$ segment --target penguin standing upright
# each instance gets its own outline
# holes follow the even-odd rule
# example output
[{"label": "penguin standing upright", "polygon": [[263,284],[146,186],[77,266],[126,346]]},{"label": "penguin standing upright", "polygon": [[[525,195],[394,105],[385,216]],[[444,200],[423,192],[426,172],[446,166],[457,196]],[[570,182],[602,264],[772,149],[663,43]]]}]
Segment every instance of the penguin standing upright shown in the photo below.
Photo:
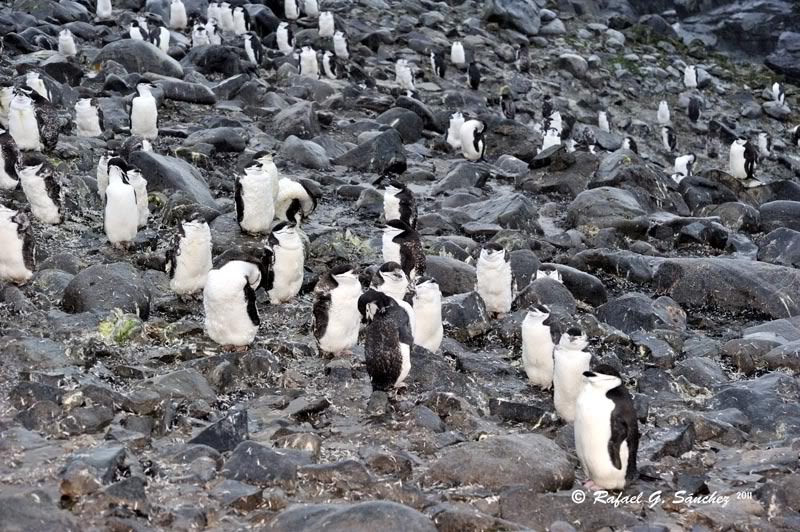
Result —
[{"label": "penguin standing upright", "polygon": [[205,318],[204,322],[207,335],[215,342],[223,346],[224,350],[245,351],[255,338],[260,324],[255,292],[262,283],[262,268],[255,258],[248,260],[232,260],[220,268],[209,271],[203,291],[203,301]]},{"label": "penguin standing upright", "polygon": [[600,365],[592,370],[583,372],[583,385],[577,399],[574,426],[576,452],[588,479],[584,486],[593,490],[620,490],[624,488],[627,480],[634,480],[637,475],[637,457],[639,442],[638,422],[634,403],[623,383],[620,374],[613,368],[607,365]]},{"label": "penguin standing upright", "polygon": [[684,71],[684,84],[686,88],[691,89],[698,88],[696,67],[693,65],[687,65]]},{"label": "penguin standing upright", "polygon": [[321,12],[319,19],[319,36],[322,38],[332,38],[335,33],[335,23],[333,13],[329,11]]},{"label": "penguin standing upright", "polygon": [[170,12],[169,25],[171,29],[179,31],[186,29],[188,23],[188,19],[186,9],[183,0],[171,0],[170,7]]},{"label": "penguin standing upright", "polygon": [[77,55],[77,47],[72,32],[68,29],[65,28],[59,32],[58,43],[58,50],[61,55],[65,57],[73,57]]},{"label": "penguin standing upright", "polygon": [[300,54],[300,75],[314,79],[319,79],[319,69],[317,55],[316,51],[311,46],[304,46]]},{"label": "penguin standing upright", "polygon": [[337,60],[334,54],[327,50],[323,53],[323,70],[326,76],[330,79],[337,79],[339,69]]},{"label": "penguin standing upright", "polygon": [[210,229],[206,221],[200,214],[195,212],[191,214],[179,223],[178,230],[171,242],[166,254],[166,270],[170,279],[170,289],[179,296],[186,296],[194,294],[204,289],[208,274],[212,267],[212,253]]},{"label": "penguin standing upright", "polygon": [[588,344],[586,337],[579,328],[570,327],[562,336],[554,351],[554,370],[553,375],[554,405],[557,413],[565,421],[569,423],[575,419],[576,400],[581,390],[581,384],[583,373],[589,370],[591,354],[584,350]]},{"label": "penguin standing upright", "polygon": [[413,305],[416,323],[414,333],[414,343],[433,353],[437,352],[441,344],[443,337],[442,308],[442,295],[438,283],[431,277],[419,277],[416,282],[413,299]]},{"label": "penguin standing upright", "polygon": [[32,100],[28,95],[30,91],[21,90],[16,92],[10,103],[9,124],[9,133],[13,138],[19,150],[26,151],[39,151],[42,147],[39,126]]},{"label": "penguin standing upright", "polygon": [[192,47],[206,46],[211,44],[210,41],[206,26],[198,23],[194,25],[191,37],[192,43]]},{"label": "penguin standing upright", "polygon": [[744,166],[745,166],[746,177],[750,180],[755,180],[755,171],[758,160],[758,152],[755,146],[748,139],[745,144],[744,156],[745,162]]},{"label": "penguin standing upright", "polygon": [[142,228],[146,226],[149,215],[149,200],[147,190],[147,182],[138,169],[130,166],[126,173],[129,184],[133,187],[136,194],[138,219],[138,228]]},{"label": "penguin standing upright", "polygon": [[256,153],[253,157],[253,161],[250,166],[254,166],[258,165],[271,179],[272,187],[271,191],[272,193],[273,201],[277,203],[280,191],[280,175],[277,167],[273,159],[273,154],[267,151],[263,150]]},{"label": "penguin standing upright", "polygon": [[349,58],[349,53],[347,41],[345,36],[343,32],[337,31],[334,35],[333,39],[334,51],[335,55],[339,58],[345,60]]},{"label": "penguin standing upright", "polygon": [[771,154],[772,145],[772,141],[770,137],[767,133],[762,131],[763,132],[759,132],[758,139],[758,144],[759,154],[760,158],[768,158]]},{"label": "penguin standing upright", "polygon": [[688,111],[688,117],[692,123],[697,123],[701,115],[702,101],[698,98],[694,96],[689,98]]},{"label": "penguin standing upright", "polygon": [[149,41],[149,34],[146,29],[141,26],[138,19],[132,20],[128,29],[128,35],[130,39],[134,40]]},{"label": "penguin standing upright", "polygon": [[222,43],[221,31],[217,19],[211,19],[208,20],[205,26],[206,34],[210,45],[221,45]]},{"label": "penguin standing upright", "polygon": [[413,91],[414,89],[413,74],[408,64],[407,60],[403,59],[396,60],[395,75],[396,82],[402,90]]},{"label": "penguin standing upright", "polygon": [[386,187],[383,197],[384,214],[386,221],[397,220],[401,220],[410,226],[411,228],[416,229],[417,217],[418,216],[416,203],[413,192],[402,183],[392,180]]},{"label": "penguin standing upright", "polygon": [[374,274],[371,280],[370,289],[384,293],[394,298],[397,302],[408,314],[412,330],[412,336],[414,335],[416,324],[415,312],[412,305],[413,301],[413,290],[410,285],[408,277],[402,269],[401,265],[396,262],[385,262]]},{"label": "penguin standing upright", "polygon": [[554,109],[553,108],[552,98],[549,94],[545,94],[543,98],[542,105],[542,114],[543,120],[549,119],[553,113]]},{"label": "penguin standing upright", "polygon": [[461,147],[461,128],[465,122],[463,115],[459,112],[455,112],[450,118],[446,141],[454,150],[459,150]]},{"label": "penguin standing upright", "polygon": [[316,208],[317,204],[316,196],[307,187],[302,181],[298,182],[286,177],[279,179],[279,190],[275,206],[275,218],[281,220],[299,224],[308,219]]},{"label": "penguin standing upright", "polygon": [[279,50],[282,54],[287,56],[292,54],[294,49],[294,38],[291,30],[287,22],[281,22],[276,31],[276,42]]},{"label": "penguin standing upright", "polygon": [[321,277],[314,289],[313,317],[312,328],[316,340],[321,353],[334,355],[346,353],[357,343],[361,318],[358,305],[362,290],[360,283],[351,265],[341,265],[332,269]]},{"label": "penguin standing upright", "polygon": [[537,304],[530,308],[522,324],[521,330],[522,342],[522,360],[524,369],[528,378],[531,383],[544,389],[552,388],[554,362],[553,358],[554,344],[552,340],[549,323],[545,323],[551,314],[546,306]]},{"label": "penguin standing upright", "polygon": [[297,0],[284,0],[284,9],[285,15],[288,20],[297,20],[299,17],[299,10],[297,4]]},{"label": "penguin standing upright", "polygon": [[672,127],[668,126],[663,126],[661,129],[661,134],[662,144],[664,148],[668,152],[672,152],[676,149],[677,143],[677,137]]},{"label": "penguin standing upright", "polygon": [[670,114],[669,107],[667,101],[663,100],[660,102],[657,114],[657,118],[659,125],[665,126],[669,125],[670,121]]},{"label": "penguin standing upright", "polygon": [[479,88],[481,80],[481,74],[476,62],[472,61],[469,65],[468,70],[468,81],[469,87],[473,90],[477,91]]},{"label": "penguin standing upright", "polygon": [[492,316],[501,317],[510,311],[513,300],[513,295],[516,290],[510,263],[510,256],[507,250],[497,243],[491,242],[483,247],[476,265],[476,271],[477,277],[476,290],[483,300],[487,311]]},{"label": "penguin standing upright", "polygon": [[7,132],[0,127],[0,190],[11,190],[16,188],[19,184],[19,179],[17,171],[17,166],[20,159],[20,152],[13,137]]},{"label": "penguin standing upright", "polygon": [[130,118],[130,124],[131,134],[141,137],[148,140],[154,140],[158,135],[157,121],[158,117],[157,103],[151,92],[154,87],[146,83],[139,83],[137,86],[138,96],[134,97],[131,103]]},{"label": "penguin standing upright", "polygon": [[413,338],[408,316],[394,299],[380,292],[369,290],[358,299],[358,308],[367,324],[365,336],[365,352],[366,366],[374,391],[389,391],[394,388],[401,387],[411,368],[410,352],[413,346]]},{"label": "penguin standing upright", "polygon": [[234,32],[233,11],[229,3],[223,1],[220,5],[220,16],[218,20],[219,28],[224,32]]},{"label": "penguin standing upright", "polygon": [[465,53],[463,45],[460,41],[454,41],[451,46],[451,52],[450,54],[451,62],[458,67],[463,67],[466,63]]},{"label": "penguin standing upright", "polygon": [[548,129],[543,137],[543,144],[540,152],[545,150],[552,146],[561,144],[561,138],[560,134],[558,130],[553,128]]},{"label": "penguin standing upright", "polygon": [[516,49],[516,54],[515,60],[518,71],[522,73],[526,73],[529,72],[530,68],[529,49],[527,44],[523,44]]},{"label": "penguin standing upright", "polygon": [[426,257],[418,233],[404,221],[399,219],[388,221],[382,237],[382,252],[384,262],[398,262],[411,281],[425,274],[426,266]]},{"label": "penguin standing upright", "polygon": [[36,91],[32,91],[30,94],[35,115],[42,147],[46,151],[51,152],[56,148],[59,136],[59,116],[49,99],[44,97]]},{"label": "penguin standing upright", "polygon": [[9,127],[9,115],[11,103],[15,93],[14,85],[0,88],[0,125],[7,130]]},{"label": "penguin standing upright", "polygon": [[221,10],[220,6],[218,2],[212,2],[208,4],[206,15],[206,20],[214,19],[219,20],[221,16]]},{"label": "penguin standing upright", "polygon": [[29,281],[33,275],[35,267],[35,244],[31,225],[26,215],[0,205],[0,247],[3,251],[0,255],[0,281],[11,282],[21,285]]},{"label": "penguin standing upright", "polygon": [[39,162],[33,161],[32,164],[21,165],[18,169],[18,174],[22,188],[30,204],[32,214],[40,221],[46,224],[60,224],[63,220],[63,191],[58,177],[50,163],[46,161]]},{"label": "penguin standing upright", "polygon": [[234,34],[239,35],[243,35],[249,31],[250,22],[249,21],[249,16],[242,6],[237,6],[233,11],[233,30]]},{"label": "penguin standing upright", "polygon": [[261,42],[257,35],[251,32],[243,35],[244,48],[249,61],[258,67],[262,64],[263,54],[263,47]]},{"label": "penguin standing upright", "polygon": [[107,20],[111,19],[112,15],[112,5],[111,0],[97,0],[96,7],[96,15],[98,20]]},{"label": "penguin standing upright", "polygon": [[513,120],[515,117],[516,110],[513,96],[511,90],[509,86],[506,85],[501,88],[500,94],[501,104],[501,109],[503,114],[506,119]]},{"label": "penguin standing upright", "polygon": [[694,165],[696,161],[696,155],[692,153],[676,158],[674,164],[674,172],[684,177],[688,177],[692,175]]},{"label": "penguin standing upright", "polygon": [[45,83],[38,72],[34,71],[29,71],[26,75],[26,86],[31,90],[49,102],[52,101],[52,96],[49,88]]},{"label": "penguin standing upright", "polygon": [[138,226],[139,216],[135,189],[130,185],[126,173],[127,165],[121,158],[112,158],[108,164],[108,185],[105,191],[104,227],[107,238],[112,245],[117,248],[127,248],[136,237]]},{"label": "penguin standing upright", "polygon": [[799,147],[800,147],[800,124],[799,126],[795,126],[791,131],[791,142],[792,146]]},{"label": "penguin standing upright", "polygon": [[469,120],[462,125],[460,131],[460,143],[463,156],[468,160],[473,161],[477,161],[483,159],[486,147],[484,137],[486,130],[486,124],[479,120]]},{"label": "penguin standing upright", "polygon": [[75,123],[77,131],[77,135],[81,137],[98,137],[102,135],[102,113],[99,108],[94,105],[91,99],[87,98],[83,98],[78,100],[75,106]]},{"label": "penguin standing upright", "polygon": [[601,130],[608,132],[610,131],[610,127],[607,112],[601,110],[598,114],[598,125]]},{"label": "penguin standing upright", "polygon": [[96,171],[96,177],[97,183],[98,195],[103,201],[105,198],[105,192],[108,185],[109,178],[108,173],[108,162],[117,156],[114,152],[108,152],[102,155],[99,160]]},{"label": "penguin standing upright", "polygon": [[638,145],[632,137],[625,137],[623,140],[622,149],[627,149],[638,155]]},{"label": "penguin standing upright", "polygon": [[434,76],[444,79],[446,71],[446,63],[444,53],[440,51],[431,51],[430,55],[431,65],[432,72]]},{"label": "penguin standing upright", "polygon": [[152,43],[165,53],[168,53],[170,44],[171,36],[170,30],[162,26],[153,31],[151,34]]},{"label": "penguin standing upright", "polygon": [[272,304],[279,304],[287,302],[296,296],[302,287],[304,272],[304,250],[303,243],[298,234],[294,224],[290,222],[279,222],[273,229],[269,236],[263,259],[264,269],[267,273],[264,285]]},{"label": "penguin standing upright", "polygon": [[780,83],[776,82],[772,86],[772,96],[774,101],[780,105],[785,105],[785,95],[784,90]]},{"label": "penguin standing upright", "polygon": [[320,15],[319,8],[317,0],[305,0],[304,3],[303,10],[306,16],[314,18],[318,17]]},{"label": "penguin standing upright", "polygon": [[273,178],[268,173],[258,166],[252,166],[245,169],[245,175],[241,177],[237,176],[235,183],[235,208],[238,222],[242,230],[251,233],[264,233],[268,231],[274,217],[275,207],[272,190],[273,186]]}]

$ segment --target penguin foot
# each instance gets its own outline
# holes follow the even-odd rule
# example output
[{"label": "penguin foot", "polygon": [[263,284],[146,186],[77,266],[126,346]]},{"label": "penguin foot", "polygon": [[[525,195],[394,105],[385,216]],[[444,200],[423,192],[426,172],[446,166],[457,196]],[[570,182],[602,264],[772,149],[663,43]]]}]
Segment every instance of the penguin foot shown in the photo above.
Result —
[{"label": "penguin foot", "polygon": [[350,357],[354,356],[352,350],[347,349],[349,350],[341,351],[339,352],[334,354],[334,358],[343,357]]},{"label": "penguin foot", "polygon": [[591,480],[588,480],[583,483],[584,487],[589,490],[594,492],[603,490],[604,489],[598,486]]},{"label": "penguin foot", "polygon": [[224,352],[244,352],[248,350],[250,346],[246,345],[242,346],[230,345],[226,345],[221,347]]}]

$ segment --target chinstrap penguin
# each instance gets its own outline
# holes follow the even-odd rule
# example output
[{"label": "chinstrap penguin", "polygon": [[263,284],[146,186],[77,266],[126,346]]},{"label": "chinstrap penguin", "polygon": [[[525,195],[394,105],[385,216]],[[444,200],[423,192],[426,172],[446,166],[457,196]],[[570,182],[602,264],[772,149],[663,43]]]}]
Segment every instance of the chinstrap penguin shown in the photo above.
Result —
[{"label": "chinstrap penguin", "polygon": [[323,55],[323,70],[325,74],[328,79],[337,79],[339,69],[337,60],[333,53],[328,50],[326,50]]},{"label": "chinstrap penguin", "polygon": [[149,201],[147,189],[147,182],[138,168],[133,167],[129,167],[126,174],[129,184],[133,187],[136,194],[138,219],[138,228],[142,228],[146,226],[149,215]]},{"label": "chinstrap penguin", "polygon": [[95,13],[98,20],[107,20],[111,19],[112,15],[112,5],[111,0],[97,0]]},{"label": "chinstrap penguin", "polygon": [[73,34],[70,30],[65,28],[59,32],[58,43],[58,48],[59,54],[67,58],[77,56],[77,46],[75,42]]},{"label": "chinstrap penguin", "polygon": [[204,322],[207,335],[215,342],[223,346],[224,350],[245,351],[255,338],[260,324],[260,319],[256,303],[256,291],[262,283],[262,267],[255,258],[248,260],[232,260],[218,269],[212,269],[208,273],[203,293],[203,301],[205,318]]},{"label": "chinstrap penguin", "polygon": [[659,106],[657,114],[657,119],[660,126],[666,126],[670,124],[670,112],[668,104],[666,100],[661,100]]},{"label": "chinstrap penguin", "polygon": [[477,281],[476,290],[483,300],[487,311],[490,316],[500,318],[510,311],[516,289],[510,263],[510,255],[507,250],[497,243],[490,242],[482,248],[476,266]]},{"label": "chinstrap penguin", "polygon": [[245,169],[245,176],[236,176],[235,185],[235,209],[238,222],[242,230],[251,233],[267,233],[274,218],[275,206],[273,192],[274,177],[258,165],[254,165]]},{"label": "chinstrap penguin", "polygon": [[294,224],[290,222],[279,222],[273,229],[268,238],[263,260],[266,273],[264,288],[267,292],[272,304],[279,304],[287,302],[298,294],[302,285],[304,273],[304,252],[303,243],[298,234]]},{"label": "chinstrap penguin", "polygon": [[285,15],[288,20],[297,20],[299,17],[299,9],[297,4],[297,0],[284,0],[284,9]]},{"label": "chinstrap penguin", "polygon": [[696,67],[693,65],[687,65],[684,71],[684,84],[686,88],[691,89],[698,88]]},{"label": "chinstrap penguin", "polygon": [[416,202],[413,192],[404,184],[395,180],[389,182],[386,186],[383,196],[384,216],[386,221],[397,220],[401,220],[407,224],[412,228],[416,229],[417,217],[418,216]]},{"label": "chinstrap penguin", "polygon": [[374,391],[389,391],[394,388],[401,387],[411,368],[410,353],[413,346],[411,327],[407,313],[397,304],[396,300],[380,292],[369,290],[358,299],[358,308],[367,325],[365,333],[365,350],[366,366]]},{"label": "chinstrap penguin", "polygon": [[199,292],[204,288],[208,274],[212,267],[212,253],[210,229],[205,219],[198,213],[192,213],[185,219],[181,221],[166,253],[166,270],[170,279],[170,289],[179,296],[188,296]]},{"label": "chinstrap penguin", "polygon": [[106,235],[110,243],[116,248],[128,248],[136,236],[138,230],[139,214],[135,189],[128,181],[126,172],[128,168],[124,160],[120,158],[113,158],[108,163],[108,184],[105,191],[104,226]]},{"label": "chinstrap penguin", "polygon": [[319,8],[317,0],[304,0],[303,9],[306,16],[314,18],[318,17],[320,15]]},{"label": "chinstrap penguin", "polygon": [[431,51],[430,55],[431,67],[432,72],[435,77],[444,78],[446,71],[446,63],[444,53],[440,51]]},{"label": "chinstrap penguin", "polygon": [[319,17],[319,36],[322,38],[332,38],[335,33],[335,23],[333,13],[329,11],[321,13]]},{"label": "chinstrap penguin", "polygon": [[317,55],[316,51],[309,46],[305,46],[300,53],[300,74],[305,77],[309,77],[313,79],[319,79],[319,69]]},{"label": "chinstrap penguin", "polygon": [[413,299],[413,306],[416,323],[414,333],[414,343],[433,353],[437,352],[441,344],[443,337],[442,306],[442,296],[440,288],[436,280],[430,277],[424,276],[417,279]]},{"label": "chinstrap penguin", "polygon": [[461,127],[459,136],[462,153],[467,160],[476,161],[483,159],[486,147],[484,138],[486,130],[486,124],[481,121],[472,119],[465,122]]},{"label": "chinstrap penguin", "polygon": [[171,0],[170,7],[169,25],[171,29],[181,31],[187,27],[188,21],[186,9],[182,0]]},{"label": "chinstrap penguin", "polygon": [[601,130],[608,132],[610,131],[610,126],[607,114],[608,113],[604,111],[600,111],[598,114],[598,125]]},{"label": "chinstrap penguin", "polygon": [[349,58],[349,53],[347,41],[345,36],[343,32],[337,31],[334,35],[333,40],[334,48],[334,52],[337,57],[345,60]]},{"label": "chinstrap penguin", "polygon": [[148,140],[154,140],[158,135],[158,130],[157,126],[158,116],[157,103],[151,92],[154,86],[146,83],[141,83],[137,85],[138,96],[134,97],[131,102],[130,117],[130,126],[131,134],[141,137]]},{"label": "chinstrap penguin", "polygon": [[332,269],[321,277],[314,289],[314,295],[312,328],[320,353],[331,355],[347,354],[352,347],[356,345],[358,338],[361,315],[358,307],[359,299],[362,294],[362,288],[358,278],[351,265],[341,265]]},{"label": "chinstrap penguin", "polygon": [[701,115],[702,107],[702,101],[698,98],[694,96],[689,98],[688,111],[688,117],[692,123],[696,123],[699,119]]},{"label": "chinstrap penguin", "polygon": [[522,360],[525,373],[531,383],[544,389],[552,388],[554,363],[553,358],[554,344],[551,336],[550,325],[547,321],[550,315],[550,311],[546,306],[537,304],[529,309],[522,323],[521,329],[522,345]]},{"label": "chinstrap penguin", "polygon": [[468,69],[468,84],[471,89],[477,91],[479,88],[481,80],[481,73],[478,67],[476,62],[470,62]]},{"label": "chinstrap penguin", "polygon": [[450,58],[452,63],[458,67],[463,67],[466,63],[465,53],[463,45],[460,41],[456,41],[452,43],[451,48]]},{"label": "chinstrap penguin", "polygon": [[500,93],[501,105],[501,109],[504,117],[510,120],[514,120],[516,113],[516,109],[512,93],[510,87],[506,85],[502,87]]},{"label": "chinstrap penguin", "polygon": [[281,22],[276,31],[276,41],[279,50],[282,54],[287,56],[292,55],[294,48],[294,38],[288,23],[284,22]]},{"label": "chinstrap penguin", "polygon": [[662,145],[666,151],[671,153],[676,149],[677,143],[677,137],[672,127],[668,126],[663,126],[661,129],[661,135]]},{"label": "chinstrap penguin", "polygon": [[457,112],[450,116],[448,131],[446,138],[446,143],[453,149],[458,151],[461,147],[461,128],[464,124],[465,120],[461,112]]},{"label": "chinstrap penguin", "polygon": [[591,357],[591,353],[584,350],[588,344],[586,337],[579,328],[572,327],[563,334],[554,350],[554,371],[553,376],[554,404],[557,414],[566,422],[571,423],[575,420],[576,401],[581,389],[583,373],[589,370]]},{"label": "chinstrap penguin", "polygon": [[102,113],[99,107],[95,106],[91,99],[87,98],[81,98],[75,105],[75,123],[78,136],[85,137],[98,137],[102,135]]},{"label": "chinstrap penguin", "polygon": [[625,137],[623,140],[622,149],[626,149],[638,155],[639,151],[638,150],[638,145],[632,137]]},{"label": "chinstrap penguin", "polygon": [[696,155],[692,153],[682,156],[676,158],[674,164],[674,170],[675,174],[684,177],[688,177],[693,175],[693,169],[696,162]]},{"label": "chinstrap penguin", "polygon": [[410,225],[399,219],[387,221],[382,238],[382,253],[384,262],[398,262],[411,281],[425,274],[426,266],[426,256],[418,234]]},{"label": "chinstrap penguin", "polygon": [[288,221],[298,224],[298,225],[307,220],[317,207],[317,198],[303,181],[296,181],[285,176],[278,181],[279,189],[275,206],[275,218],[279,220]]},{"label": "chinstrap penguin", "polygon": [[30,222],[24,213],[15,211],[0,205],[0,247],[3,251],[0,255],[0,281],[11,282],[20,285],[27,283],[32,278],[35,267],[35,254],[36,248],[33,233]]},{"label": "chinstrap penguin", "polygon": [[17,171],[17,166],[21,159],[21,155],[14,139],[8,132],[0,127],[0,190],[11,190],[19,187],[19,179]]},{"label": "chinstrap penguin", "polygon": [[49,162],[44,161],[36,163],[19,165],[17,171],[23,191],[29,202],[33,216],[40,221],[46,224],[60,224],[63,220],[63,205],[64,193],[58,176]]},{"label": "chinstrap penguin", "polygon": [[258,36],[251,32],[243,34],[243,40],[245,51],[249,61],[258,67],[262,64],[263,54],[263,46]]}]

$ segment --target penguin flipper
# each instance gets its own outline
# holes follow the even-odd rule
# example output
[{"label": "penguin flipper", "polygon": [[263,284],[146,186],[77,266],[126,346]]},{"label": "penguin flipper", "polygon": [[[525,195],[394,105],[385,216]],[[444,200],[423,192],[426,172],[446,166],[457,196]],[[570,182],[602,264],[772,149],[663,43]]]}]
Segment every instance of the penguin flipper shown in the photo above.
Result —
[{"label": "penguin flipper", "polygon": [[314,335],[318,340],[322,338],[327,328],[328,322],[328,314],[331,304],[331,295],[326,293],[320,295],[315,299],[312,311],[312,330]]},{"label": "penguin flipper", "polygon": [[[262,276],[262,286],[267,293],[274,287],[274,278],[275,277],[274,266],[275,257],[273,249],[269,247],[265,247],[262,262],[263,270],[265,270],[265,275]],[[274,238],[271,234],[269,238]]]},{"label": "penguin flipper", "polygon": [[260,319],[257,308],[256,303],[256,296],[255,291],[245,279],[244,289],[244,293],[245,299],[247,303],[247,312],[250,319],[253,324],[257,326],[260,325]]},{"label": "penguin flipper", "polygon": [[627,440],[628,434],[628,427],[621,415],[616,414],[617,407],[613,413],[612,411],[611,420],[611,437],[608,443],[608,450],[611,461],[615,468],[620,470],[623,468],[620,453],[620,449],[622,442]]},{"label": "penguin flipper", "polygon": [[243,188],[240,180],[237,175],[235,182],[235,209],[236,211],[237,221],[240,225],[243,219],[244,211]]}]

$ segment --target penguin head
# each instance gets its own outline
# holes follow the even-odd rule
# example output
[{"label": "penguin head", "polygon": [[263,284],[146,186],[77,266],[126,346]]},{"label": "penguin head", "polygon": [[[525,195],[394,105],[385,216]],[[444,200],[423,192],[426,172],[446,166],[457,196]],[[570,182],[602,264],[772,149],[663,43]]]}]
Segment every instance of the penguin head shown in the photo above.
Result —
[{"label": "penguin head", "polygon": [[297,240],[296,226],[294,221],[282,221],[274,226],[270,234],[269,241],[271,245],[282,245],[292,240]]},{"label": "penguin head", "polygon": [[492,262],[503,262],[507,261],[507,256],[508,254],[504,247],[495,242],[488,242],[482,249],[480,255],[480,260]]},{"label": "penguin head", "polygon": [[339,285],[345,284],[346,285],[355,283],[359,283],[358,276],[353,266],[349,264],[342,264],[332,268],[329,272],[330,278]]},{"label": "penguin head", "polygon": [[392,180],[386,185],[385,192],[393,196],[397,196],[408,188],[402,183],[396,180]]},{"label": "penguin head", "polygon": [[421,276],[416,279],[416,288],[415,288],[418,298],[429,294],[433,295],[438,293],[440,296],[440,288],[438,282],[434,278],[427,276]]},{"label": "penguin head", "polygon": [[584,332],[579,327],[570,327],[561,337],[559,343],[559,347],[575,350],[583,350],[588,344],[588,340]]},{"label": "penguin head", "polygon": [[126,173],[128,172],[130,168],[124,159],[120,157],[116,156],[109,159],[107,164],[109,171],[114,167],[116,167],[123,172]]},{"label": "penguin head", "polygon": [[500,90],[500,94],[501,98],[506,99],[510,99],[512,96],[511,90],[509,86],[508,85],[504,85]]},{"label": "penguin head", "polygon": [[622,385],[623,381],[618,371],[612,367],[606,364],[597,365],[593,370],[583,372],[583,376],[585,385],[590,386],[602,392],[606,392]]},{"label": "penguin head", "polygon": [[409,282],[408,278],[405,273],[397,262],[390,261],[383,264],[373,277],[373,284],[376,286],[380,286],[384,284],[396,285],[403,285],[407,286]]},{"label": "penguin head", "polygon": [[15,167],[20,178],[29,178],[36,177],[43,168],[44,162],[40,162],[37,164],[19,164]]},{"label": "penguin head", "polygon": [[390,296],[376,290],[370,289],[360,296],[358,302],[358,308],[363,318],[367,321],[371,321],[377,316],[393,306],[397,305],[396,301]]},{"label": "penguin head", "polygon": [[529,308],[526,319],[530,319],[534,321],[540,322],[544,322],[550,315],[550,311],[548,307],[544,305],[540,304],[535,304]]},{"label": "penguin head", "polygon": [[535,279],[539,279],[546,278],[552,279],[558,282],[562,282],[562,279],[560,271],[554,267],[550,266],[542,266],[537,270]]},{"label": "penguin head", "polygon": [[195,211],[187,215],[182,221],[182,227],[186,230],[187,228],[198,229],[207,224],[206,219],[199,212]]}]

